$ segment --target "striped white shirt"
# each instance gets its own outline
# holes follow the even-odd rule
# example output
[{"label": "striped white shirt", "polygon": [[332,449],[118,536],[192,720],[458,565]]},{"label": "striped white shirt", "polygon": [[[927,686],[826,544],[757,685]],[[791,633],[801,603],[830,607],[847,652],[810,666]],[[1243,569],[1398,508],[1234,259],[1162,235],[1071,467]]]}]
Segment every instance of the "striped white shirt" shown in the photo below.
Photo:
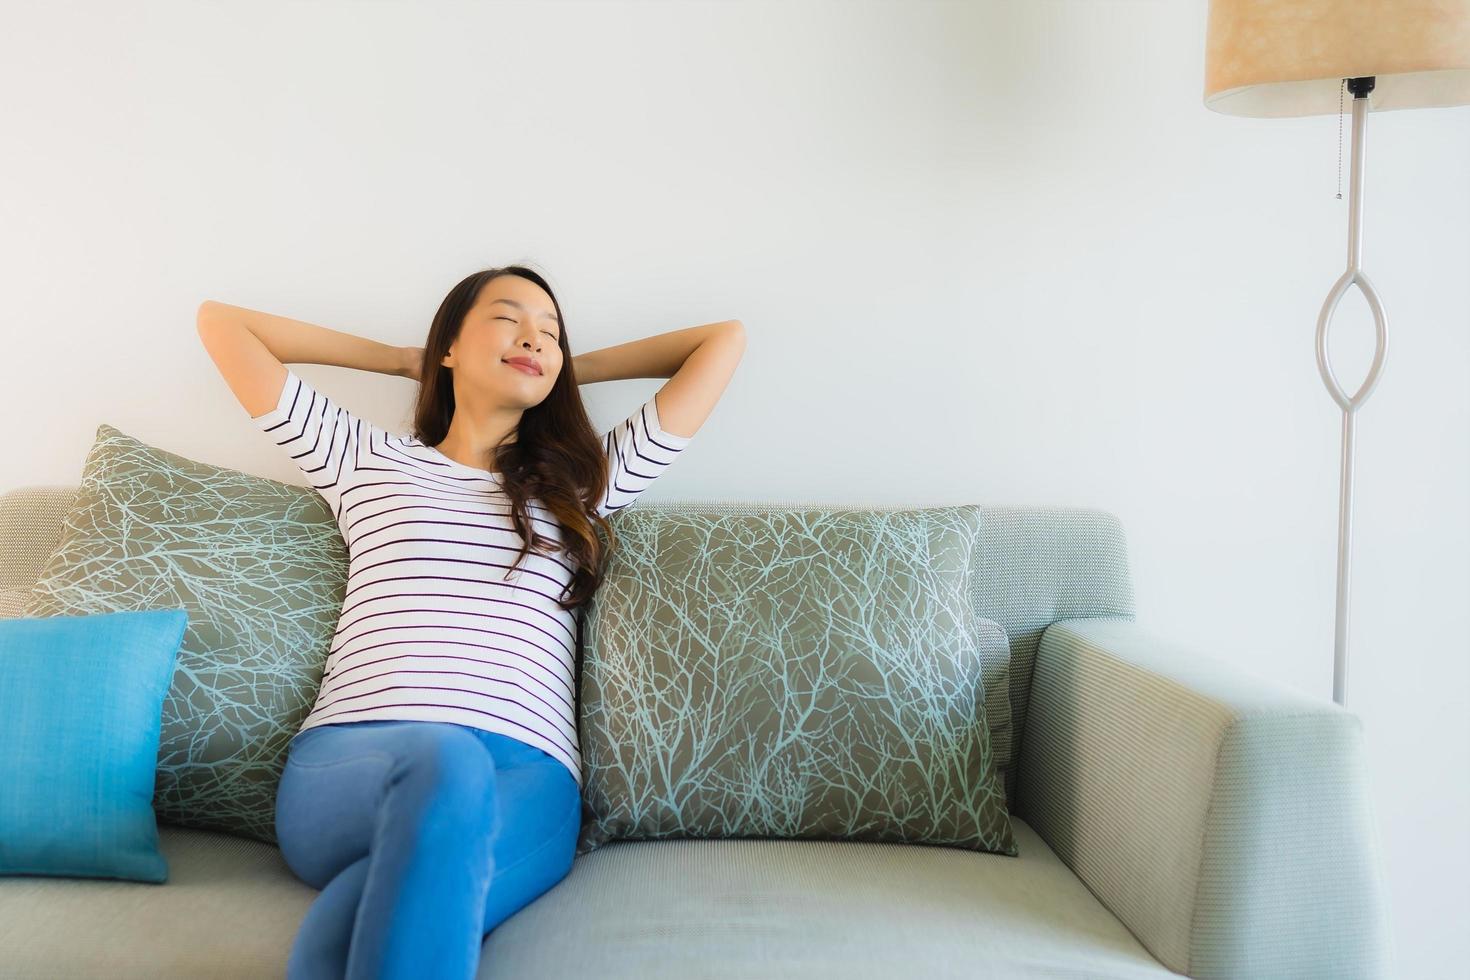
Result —
[{"label": "striped white shirt", "polygon": [[[577,616],[555,602],[571,579],[572,566],[560,546],[549,557],[530,550],[516,572],[509,572],[523,543],[510,521],[510,503],[497,475],[453,460],[414,437],[387,431],[335,404],[289,369],[276,408],[251,420],[281,446],[331,508],[348,551],[349,569],[339,624],[328,651],[318,698],[300,730],[331,723],[390,719],[444,721],[504,734],[539,748],[565,764],[582,787],[581,759],[577,737],[574,680]],[[596,512],[605,516],[627,507],[671,464],[692,439],[662,430],[653,396],[602,436],[609,474],[607,491]],[[562,530],[554,515],[533,497],[526,514],[538,532],[560,543]]]}]

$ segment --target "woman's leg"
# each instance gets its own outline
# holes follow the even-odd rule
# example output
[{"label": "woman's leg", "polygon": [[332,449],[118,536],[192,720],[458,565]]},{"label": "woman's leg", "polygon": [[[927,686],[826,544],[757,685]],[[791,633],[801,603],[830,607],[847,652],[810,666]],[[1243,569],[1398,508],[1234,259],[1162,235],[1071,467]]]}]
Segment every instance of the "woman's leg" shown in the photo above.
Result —
[{"label": "woman's leg", "polygon": [[354,922],[363,892],[371,857],[363,857],[345,868],[332,878],[311,905],[298,931],[289,954],[286,973],[288,978],[343,978],[346,974]]},{"label": "woman's leg", "polygon": [[495,761],[502,823],[492,847],[492,871],[484,909],[483,932],[487,933],[558,883],[571,870],[581,823],[581,795],[575,779],[563,763],[541,749],[500,734],[480,731],[479,735]]},{"label": "woman's leg", "polygon": [[293,741],[277,798],[276,824],[282,855],[295,875],[322,891],[301,927],[288,964],[288,977],[473,978],[478,966],[485,898],[491,872],[491,844],[501,824],[494,762],[472,730],[444,722],[368,721],[311,728]]}]

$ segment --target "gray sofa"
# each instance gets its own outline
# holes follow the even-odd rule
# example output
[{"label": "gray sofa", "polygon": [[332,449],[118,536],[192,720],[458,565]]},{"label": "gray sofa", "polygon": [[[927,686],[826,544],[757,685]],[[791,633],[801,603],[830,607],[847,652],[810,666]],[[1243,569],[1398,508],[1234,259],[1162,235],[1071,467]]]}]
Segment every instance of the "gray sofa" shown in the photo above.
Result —
[{"label": "gray sofa", "polygon": [[[1020,853],[1015,857],[927,845],[764,839],[617,841],[578,858],[567,878],[497,928],[485,940],[479,976],[541,978],[842,977],[1371,977],[1387,975],[1389,953],[1375,834],[1365,781],[1362,725],[1357,715],[1203,656],[1209,622],[1189,645],[1160,638],[1136,623],[1124,535],[1116,517],[1090,508],[977,506],[984,516],[972,589],[978,612],[1004,626],[1010,639],[1009,736],[997,748]],[[316,892],[293,877],[274,846],[242,837],[163,824],[159,833],[171,876],[165,884],[27,876],[0,877],[0,978],[282,977],[290,942]],[[55,545],[77,487],[41,485],[0,494],[0,617],[16,615]]]}]

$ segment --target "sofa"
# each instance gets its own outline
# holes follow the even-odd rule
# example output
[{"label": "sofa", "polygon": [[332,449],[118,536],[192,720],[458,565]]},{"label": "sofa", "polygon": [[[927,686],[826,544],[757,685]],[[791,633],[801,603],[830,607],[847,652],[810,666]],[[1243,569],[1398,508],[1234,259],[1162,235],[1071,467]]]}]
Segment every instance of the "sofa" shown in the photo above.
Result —
[{"label": "sofa", "polygon": [[[568,876],[486,936],[478,975],[497,978],[894,977],[1374,977],[1388,975],[1389,951],[1376,837],[1366,781],[1362,722],[1352,711],[1244,672],[1207,654],[1209,622],[1187,643],[1158,636],[1136,621],[1124,531],[1113,514],[1089,508],[975,506],[981,517],[971,586],[977,611],[1005,628],[1010,655],[1003,699],[1010,712],[1009,738],[997,758],[1019,854],[1012,856],[953,847],[849,840],[731,839],[616,840],[577,858]],[[171,870],[166,884],[21,875],[0,878],[0,978],[282,977],[293,936],[316,892],[292,876],[275,846],[250,838],[159,823],[160,844]],[[0,617],[17,617],[59,538],[76,486],[27,486],[0,494]],[[640,503],[645,514],[701,502]],[[734,503],[728,507],[831,506]]]}]

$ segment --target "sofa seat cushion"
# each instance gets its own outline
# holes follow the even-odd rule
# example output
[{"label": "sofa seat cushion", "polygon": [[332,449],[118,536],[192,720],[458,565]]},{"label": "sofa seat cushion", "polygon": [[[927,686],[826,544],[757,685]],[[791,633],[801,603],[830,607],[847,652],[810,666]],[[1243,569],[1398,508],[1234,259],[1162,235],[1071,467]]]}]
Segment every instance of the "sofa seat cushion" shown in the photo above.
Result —
[{"label": "sofa seat cushion", "polygon": [[[569,875],[486,937],[480,978],[596,976],[603,978],[893,977],[1117,978],[1178,976],[1158,963],[1021,819],[1012,816],[1018,857],[917,844],[761,839],[617,841],[577,858]],[[292,939],[316,892],[293,877],[274,845],[228,834],[162,824],[159,839],[172,871],[168,884],[30,877],[0,878],[0,949],[6,951],[6,978],[101,977],[146,980],[283,976]]]},{"label": "sofa seat cushion", "polygon": [[159,823],[159,844],[170,869],[166,883],[29,876],[0,877],[0,975],[9,980],[53,978],[259,978],[284,976],[290,942],[317,892],[294,877],[274,844],[232,834]]}]

